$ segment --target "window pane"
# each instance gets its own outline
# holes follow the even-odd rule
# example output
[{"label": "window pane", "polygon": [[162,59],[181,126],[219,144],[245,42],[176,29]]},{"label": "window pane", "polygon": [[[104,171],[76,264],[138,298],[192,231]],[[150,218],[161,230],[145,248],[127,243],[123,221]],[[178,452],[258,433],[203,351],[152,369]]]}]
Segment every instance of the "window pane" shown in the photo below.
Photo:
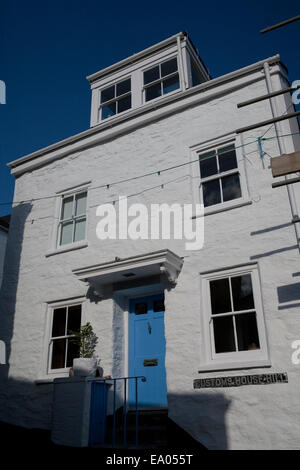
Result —
[{"label": "window pane", "polygon": [[63,197],[62,204],[62,211],[61,220],[71,219],[73,212],[73,196],[70,197],[64,198]]},{"label": "window pane", "polygon": [[146,96],[146,101],[149,101],[160,96],[161,96],[161,83],[158,83],[158,84],[151,86],[145,90]]},{"label": "window pane", "polygon": [[73,365],[73,359],[75,358],[79,358],[80,355],[79,350],[80,350],[79,345],[76,344],[70,339],[67,340],[67,358],[66,367],[72,367]]},{"label": "window pane", "polygon": [[160,300],[155,300],[153,304],[153,311],[156,312],[161,312],[165,311],[164,300],[162,299]]},{"label": "window pane", "polygon": [[121,82],[116,85],[116,96],[119,96],[126,93],[131,91],[131,79],[128,79]]},{"label": "window pane", "polygon": [[206,207],[212,205],[217,204],[221,202],[221,197],[219,179],[214,180],[209,182],[203,183],[203,196],[204,206]]},{"label": "window pane", "polygon": [[216,154],[215,150],[210,152],[206,152],[205,154],[200,155],[199,159],[200,165],[201,178],[204,178],[218,173]]},{"label": "window pane", "polygon": [[64,336],[65,335],[66,317],[66,308],[64,307],[65,308],[60,308],[54,309],[53,314],[52,333],[52,337]]},{"label": "window pane", "polygon": [[65,357],[66,339],[60,339],[58,340],[54,340],[53,343],[52,354],[51,369],[65,368]]},{"label": "window pane", "polygon": [[138,315],[143,314],[147,314],[148,310],[147,302],[142,302],[144,303],[137,303],[135,306],[135,314]]},{"label": "window pane", "polygon": [[210,289],[211,299],[212,315],[222,313],[231,312],[232,310],[230,296],[229,281],[228,278],[210,281]]},{"label": "window pane", "polygon": [[238,350],[240,351],[260,349],[256,317],[256,315],[253,311],[253,313],[242,314],[235,317],[238,342]]},{"label": "window pane", "polygon": [[77,195],[76,194],[75,212],[75,214],[76,216],[85,214],[86,213],[86,209],[87,193],[81,193]]},{"label": "window pane", "polygon": [[86,219],[82,219],[80,220],[76,220],[75,225],[74,242],[80,241],[85,239],[85,235]]},{"label": "window pane", "polygon": [[102,90],[101,95],[101,103],[107,102],[115,97],[115,87],[114,85]]},{"label": "window pane", "polygon": [[229,146],[219,149],[218,148],[218,152],[219,164],[220,172],[227,171],[238,167],[237,166],[236,154],[234,146]]},{"label": "window pane", "polygon": [[119,100],[118,103],[118,113],[120,113],[126,110],[131,108],[131,96],[128,96],[124,98]]},{"label": "window pane", "polygon": [[195,65],[192,63],[191,71],[192,73],[192,86],[195,86],[201,83],[201,80]]},{"label": "window pane", "polygon": [[241,190],[239,177],[238,173],[233,175],[227,176],[221,179],[222,184],[223,196],[223,202],[227,201],[241,197]]},{"label": "window pane", "polygon": [[114,102],[102,107],[102,120],[103,120],[107,118],[115,115],[116,113],[116,102]]},{"label": "window pane", "polygon": [[214,335],[215,343],[215,352],[220,353],[231,352],[236,351],[235,345],[233,323],[233,319],[231,315],[227,317],[213,318]]},{"label": "window pane", "polygon": [[71,221],[72,222],[67,222],[62,224],[61,227],[61,236],[60,245],[69,244],[67,243],[72,243],[73,229],[73,222]]},{"label": "window pane", "polygon": [[235,311],[249,310],[254,308],[254,303],[252,287],[251,274],[246,274],[248,275],[239,276],[231,278],[232,291],[234,308]]},{"label": "window pane", "polygon": [[178,70],[177,65],[177,58],[175,58],[161,64],[161,76],[163,77],[170,74],[175,72]]},{"label": "window pane", "polygon": [[78,332],[80,331],[81,321],[81,305],[78,305],[74,306],[70,306],[68,309],[68,316],[67,333],[68,335],[73,333],[74,332]]},{"label": "window pane", "polygon": [[155,67],[150,69],[144,72],[144,84],[147,84],[160,78],[159,73],[159,67],[157,66]]},{"label": "window pane", "polygon": [[176,75],[173,77],[163,81],[163,93],[166,94],[175,90],[179,88],[179,77],[180,76]]}]

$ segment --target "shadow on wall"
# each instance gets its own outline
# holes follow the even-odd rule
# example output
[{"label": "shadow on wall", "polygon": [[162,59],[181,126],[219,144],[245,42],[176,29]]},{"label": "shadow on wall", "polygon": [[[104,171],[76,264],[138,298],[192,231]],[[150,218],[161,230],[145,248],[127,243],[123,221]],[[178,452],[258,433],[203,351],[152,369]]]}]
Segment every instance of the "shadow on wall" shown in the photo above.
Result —
[{"label": "shadow on wall", "polygon": [[26,220],[31,211],[32,207],[31,203],[24,203],[13,208],[11,218],[6,251],[3,276],[3,280],[0,292],[0,339],[6,343],[6,365],[0,365],[0,383],[8,378],[9,370],[9,364],[11,352],[11,340],[13,334],[17,287],[18,289],[20,261],[24,235],[24,229]]},{"label": "shadow on wall", "polygon": [[[181,449],[190,450],[198,448],[199,450],[208,449],[224,450],[228,448],[226,429],[226,412],[231,402],[220,392],[210,394],[198,391],[194,393],[174,394],[168,394],[169,408],[169,416],[171,423],[167,426],[168,438],[164,448],[173,449],[175,453]],[[53,384],[37,385],[31,382],[12,380],[8,380],[2,385],[2,399],[0,403],[0,409],[5,407],[5,418],[0,421],[0,431],[4,429],[3,436],[7,445],[19,446],[28,443],[28,448],[33,447],[46,448],[52,445],[50,433],[52,420],[52,410]],[[142,442],[143,426],[143,416],[141,415],[139,420],[140,424],[140,439]],[[7,426],[8,423],[19,427]],[[74,432],[78,431],[74,425]],[[147,431],[150,424],[147,422]],[[152,432],[157,432],[155,427]],[[7,435],[5,429],[9,431]]]},{"label": "shadow on wall", "polygon": [[[51,426],[52,414],[53,388],[53,384],[50,383],[46,384],[38,385],[30,381],[10,379],[0,380],[0,421],[27,428],[33,428],[49,430]],[[1,371],[4,366],[0,366]]]},{"label": "shadow on wall", "polygon": [[207,392],[195,390],[194,392],[183,394],[168,393],[168,399],[169,417],[178,425],[192,436],[196,440],[210,450],[224,450],[228,449],[228,443],[226,431],[226,413],[230,405],[230,401],[221,392],[216,392],[208,394]]},{"label": "shadow on wall", "polygon": [[[287,304],[285,305],[279,305],[279,309],[298,307],[300,306],[300,284],[299,282],[281,286],[280,285],[277,289],[278,300],[279,304]],[[295,301],[299,301],[295,303],[294,304]]]}]

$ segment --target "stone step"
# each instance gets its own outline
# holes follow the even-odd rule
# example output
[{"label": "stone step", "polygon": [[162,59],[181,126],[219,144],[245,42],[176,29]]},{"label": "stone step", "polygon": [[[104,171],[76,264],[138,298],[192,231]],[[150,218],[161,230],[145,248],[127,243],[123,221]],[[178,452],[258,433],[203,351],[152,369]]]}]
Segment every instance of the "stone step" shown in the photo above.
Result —
[{"label": "stone step", "polygon": [[[139,432],[139,443],[138,448],[142,449],[153,448],[194,448],[198,450],[206,449],[201,444],[196,441],[185,431],[172,420],[168,416],[167,410],[139,410],[138,416]],[[130,409],[126,416],[127,430],[127,439],[126,448],[130,449],[134,449],[136,445],[135,411]],[[123,415],[122,410],[118,410],[116,417],[116,429],[115,448],[124,448],[123,437]],[[112,444],[112,417],[109,417],[107,425],[107,436],[106,443],[109,448]]]},{"label": "stone step", "polygon": [[[167,445],[167,410],[139,410],[138,415],[138,424],[139,446],[143,448],[160,447]],[[136,438],[136,415],[135,410],[131,410],[127,413],[126,420],[126,425],[127,447],[131,448],[135,446]],[[116,433],[115,442],[117,447],[122,447],[124,434],[123,431],[124,427],[123,414],[121,409],[116,416]],[[107,443],[111,442],[112,428],[112,417],[109,418],[107,429]]]},{"label": "stone step", "polygon": [[[155,411],[157,410],[153,410],[149,411],[139,411],[138,414],[138,422],[139,426],[165,425],[167,422],[168,417],[167,410],[161,410]],[[127,421],[128,425],[132,425],[131,424],[135,425],[136,420],[136,416],[135,411],[129,411],[127,414]]]}]

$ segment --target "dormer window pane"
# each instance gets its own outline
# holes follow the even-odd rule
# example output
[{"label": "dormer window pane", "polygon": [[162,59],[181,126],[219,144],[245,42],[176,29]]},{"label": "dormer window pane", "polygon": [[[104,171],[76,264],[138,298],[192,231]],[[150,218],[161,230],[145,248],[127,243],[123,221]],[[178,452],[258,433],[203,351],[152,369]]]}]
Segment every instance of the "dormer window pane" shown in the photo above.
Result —
[{"label": "dormer window pane", "polygon": [[101,103],[103,103],[109,101],[115,97],[115,88],[116,87],[112,86],[107,88],[103,90],[102,89],[101,96]]},{"label": "dormer window pane", "polygon": [[157,66],[144,72],[144,84],[147,84],[159,79],[160,78],[159,71],[159,67]]},{"label": "dormer window pane", "polygon": [[120,113],[126,110],[131,108],[131,96],[128,96],[124,98],[119,100],[118,103],[118,113]]},{"label": "dormer window pane", "polygon": [[126,80],[117,84],[116,87],[116,96],[118,96],[122,95],[131,91],[131,80],[129,79]]},{"label": "dormer window pane", "polygon": [[200,79],[199,73],[194,62],[192,60],[191,62],[191,66],[192,82],[192,86],[195,86],[201,83],[201,77]]},{"label": "dormer window pane", "polygon": [[174,77],[168,79],[163,81],[163,94],[166,94],[171,92],[179,88],[179,77],[177,73]]},{"label": "dormer window pane", "polygon": [[150,87],[146,88],[146,101],[149,101],[160,96],[161,96],[161,83],[159,83]]},{"label": "dormer window pane", "polygon": [[175,72],[177,72],[178,68],[177,67],[177,59],[175,58],[161,64],[161,76],[164,77],[171,74]]},{"label": "dormer window pane", "polygon": [[114,103],[111,103],[102,107],[102,119],[106,119],[107,118],[115,115],[116,113],[116,102],[112,102]]}]

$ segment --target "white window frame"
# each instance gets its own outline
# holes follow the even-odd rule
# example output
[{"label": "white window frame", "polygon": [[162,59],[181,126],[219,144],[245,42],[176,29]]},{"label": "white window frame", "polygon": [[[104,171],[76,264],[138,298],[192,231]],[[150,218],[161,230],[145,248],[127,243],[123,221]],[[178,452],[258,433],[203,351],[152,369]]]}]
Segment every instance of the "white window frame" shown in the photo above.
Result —
[{"label": "white window frame", "polygon": [[[90,196],[89,192],[89,188],[91,184],[91,181],[88,181],[79,185],[73,186],[57,192],[56,193],[54,212],[54,218],[55,222],[53,225],[52,231],[49,234],[49,250],[45,254],[46,257],[50,257],[54,255],[87,247],[88,245],[88,240],[87,236],[88,232],[89,214],[89,200]],[[85,237],[83,240],[63,245],[59,245],[60,227],[60,218],[62,207],[62,197],[65,196],[67,197],[80,192],[87,192],[86,218]]]},{"label": "white window frame", "polygon": [[[98,114],[97,118],[98,122],[105,122],[121,114],[124,114],[129,111],[133,110],[133,88],[132,77],[131,75],[125,76],[115,81],[107,83],[101,87],[98,91]],[[126,110],[121,112],[122,113],[117,112],[112,116],[102,119],[102,108],[108,104],[118,101],[128,96],[132,97],[131,98],[131,107]],[[104,103],[101,103],[101,92],[107,88],[114,86],[115,88],[115,95],[116,93],[116,88],[118,84],[130,79],[130,91],[123,94],[119,96],[115,96],[114,98]]]},{"label": "white window frame", "polygon": [[[202,183],[238,173],[240,182],[241,192],[241,197],[224,202],[221,202],[210,206],[204,207],[204,215],[214,214],[237,207],[247,205],[252,203],[249,196],[249,191],[247,181],[247,177],[245,159],[239,137],[234,134],[230,134],[226,138],[214,139],[205,143],[195,145],[190,148],[190,160],[194,162],[191,166],[191,171],[193,190],[193,195],[195,202],[204,205]],[[201,178],[200,167],[200,158],[201,154],[228,146],[230,145],[234,145],[236,154],[237,164],[237,168],[230,170],[204,178]]]},{"label": "white window frame", "polygon": [[[87,198],[88,194],[86,189],[82,189],[84,190],[77,191],[70,194],[65,194],[61,196],[60,213],[58,228],[57,237],[57,248],[61,248],[83,242],[86,240],[87,226]],[[62,225],[71,221],[73,225],[72,230],[72,242],[65,244],[61,244],[60,242],[62,229]],[[85,213],[76,216],[74,213],[74,209],[76,205],[75,201],[77,196],[82,194],[86,194],[86,208]],[[63,203],[64,199],[72,198],[73,198],[72,216],[68,219],[62,219],[62,215]],[[85,235],[83,239],[76,241],[74,240],[75,232],[76,221],[84,220],[85,220]]]},{"label": "white window frame", "polygon": [[[203,337],[201,356],[203,360],[199,370],[220,370],[244,368],[250,368],[270,366],[267,337],[260,284],[260,277],[257,263],[249,263],[248,265],[240,266],[204,273],[200,273],[202,306],[201,318]],[[214,346],[214,335],[211,308],[210,287],[210,281],[215,280],[244,275],[251,274],[254,303],[254,309],[256,313],[257,326],[259,338],[260,349],[222,353],[216,353]]]},{"label": "white window frame", "polygon": [[87,297],[81,296],[69,299],[47,303],[47,319],[45,333],[44,352],[45,350],[42,370],[40,375],[42,380],[43,377],[56,376],[68,376],[69,374],[70,367],[61,368],[55,369],[51,369],[52,354],[53,342],[52,334],[53,318],[53,313],[55,309],[62,308],[68,308],[72,306],[81,305],[81,325],[85,324],[84,311],[84,303]]},{"label": "white window frame", "polygon": [[[141,73],[142,79],[141,78],[142,88],[142,104],[148,104],[154,102],[166,96],[170,96],[181,91],[182,91],[182,80],[180,71],[178,54],[177,53],[170,56],[148,65],[141,69]],[[177,71],[165,76],[158,79],[145,85],[144,82],[144,73],[158,66],[160,70],[162,64],[171,60],[175,58],[177,59]],[[178,74],[179,83],[179,87],[171,92],[163,94],[162,82],[167,79],[171,78],[176,75]],[[161,83],[162,92],[161,96],[151,99],[153,100],[146,101],[146,89],[158,83]],[[161,76],[161,71],[160,74]]]}]

